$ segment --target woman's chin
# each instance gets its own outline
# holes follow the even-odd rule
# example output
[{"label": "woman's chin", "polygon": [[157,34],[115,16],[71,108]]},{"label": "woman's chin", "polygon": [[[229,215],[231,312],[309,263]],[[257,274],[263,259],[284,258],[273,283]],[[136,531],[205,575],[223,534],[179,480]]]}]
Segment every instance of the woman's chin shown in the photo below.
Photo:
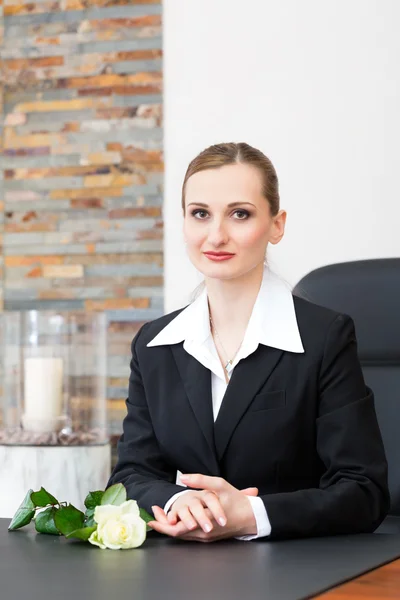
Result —
[{"label": "woman's chin", "polygon": [[[214,263],[208,259],[204,259],[204,261],[199,261],[199,264],[195,265],[197,270],[201,272],[203,276],[207,278],[226,279],[230,279],[235,277],[240,274],[240,270],[237,265],[232,264],[232,260],[226,261],[216,262]],[[203,262],[207,260],[207,263]]]}]

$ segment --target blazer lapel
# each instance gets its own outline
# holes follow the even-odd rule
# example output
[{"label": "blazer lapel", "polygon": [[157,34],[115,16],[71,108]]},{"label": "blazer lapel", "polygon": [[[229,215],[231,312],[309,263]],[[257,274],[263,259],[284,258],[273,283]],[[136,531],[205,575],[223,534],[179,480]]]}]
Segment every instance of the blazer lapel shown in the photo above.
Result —
[{"label": "blazer lapel", "polygon": [[256,351],[238,363],[235,367],[225,393],[221,407],[214,425],[214,435],[218,461],[220,461],[227,447],[234,430],[255,396],[266,381],[270,376],[282,355],[283,351],[275,348],[259,345]]},{"label": "blazer lapel", "polygon": [[180,375],[183,381],[184,387],[196,419],[207,443],[210,461],[206,461],[210,466],[212,472],[218,474],[219,468],[216,457],[214,438],[214,422],[212,405],[211,372],[183,349],[183,344],[173,344],[171,347]]}]

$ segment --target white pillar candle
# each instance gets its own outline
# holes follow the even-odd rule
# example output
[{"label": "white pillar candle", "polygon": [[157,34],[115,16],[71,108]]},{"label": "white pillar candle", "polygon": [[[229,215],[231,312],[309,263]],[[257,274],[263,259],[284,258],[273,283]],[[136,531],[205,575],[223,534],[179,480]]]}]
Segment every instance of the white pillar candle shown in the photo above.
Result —
[{"label": "white pillar candle", "polygon": [[24,360],[24,414],[22,418],[22,422],[25,429],[37,432],[54,431],[57,427],[59,418],[62,414],[62,404],[63,362],[61,358],[49,357],[31,357]]}]

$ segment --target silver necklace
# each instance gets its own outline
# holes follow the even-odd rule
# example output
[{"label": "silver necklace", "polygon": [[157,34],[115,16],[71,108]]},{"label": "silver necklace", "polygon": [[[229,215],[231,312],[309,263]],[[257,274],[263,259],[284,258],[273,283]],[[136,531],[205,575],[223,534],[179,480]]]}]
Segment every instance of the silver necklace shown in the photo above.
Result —
[{"label": "silver necklace", "polygon": [[217,337],[222,349],[225,356],[226,362],[225,366],[224,367],[225,371],[229,374],[232,368],[233,361],[239,350],[241,346],[241,343],[234,354],[230,360],[228,357],[228,355],[223,345],[222,341],[212,320],[210,315],[210,318],[209,316],[211,328],[214,330],[216,337]]}]

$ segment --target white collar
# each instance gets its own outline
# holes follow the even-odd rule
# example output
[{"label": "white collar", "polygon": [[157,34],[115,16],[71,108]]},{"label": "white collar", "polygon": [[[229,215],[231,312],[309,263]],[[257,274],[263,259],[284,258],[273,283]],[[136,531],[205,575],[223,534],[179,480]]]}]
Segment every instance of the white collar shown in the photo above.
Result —
[{"label": "white collar", "polygon": [[[242,346],[242,350],[260,344],[295,353],[305,353],[298,328],[292,293],[288,285],[265,267],[262,283],[253,308]],[[147,344],[148,347],[175,344],[185,341],[194,341],[200,344],[210,337],[210,330],[207,292],[206,287],[196,300],[183,310]]]}]

